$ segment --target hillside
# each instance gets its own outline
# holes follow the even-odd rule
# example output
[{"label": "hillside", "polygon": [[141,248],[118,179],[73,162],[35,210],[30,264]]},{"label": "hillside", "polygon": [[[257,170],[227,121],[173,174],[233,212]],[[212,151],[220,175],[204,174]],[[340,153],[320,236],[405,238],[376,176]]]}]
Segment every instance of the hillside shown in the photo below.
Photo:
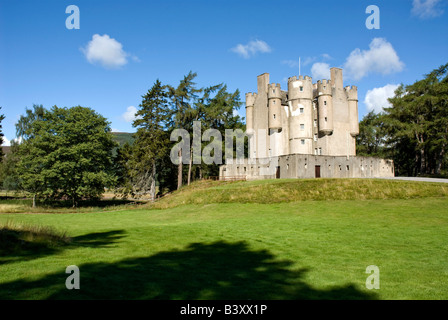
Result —
[{"label": "hillside", "polygon": [[214,181],[204,181],[196,182],[162,198],[152,205],[156,208],[170,208],[188,204],[237,203],[252,203],[267,204],[308,200],[359,200],[382,199],[403,199],[433,197],[448,197],[448,185],[440,183],[431,183],[375,179],[279,179],[277,180],[243,181],[234,182]]},{"label": "hillside", "polygon": [[125,144],[127,142],[130,144],[132,144],[134,140],[133,135],[133,133],[119,132],[112,132],[113,138],[114,142],[115,141],[121,146]]}]

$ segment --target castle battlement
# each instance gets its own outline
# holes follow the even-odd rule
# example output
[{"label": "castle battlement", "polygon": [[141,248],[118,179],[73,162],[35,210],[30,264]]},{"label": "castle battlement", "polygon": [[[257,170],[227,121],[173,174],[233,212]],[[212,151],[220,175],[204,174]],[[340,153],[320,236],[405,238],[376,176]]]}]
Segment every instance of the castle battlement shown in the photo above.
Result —
[{"label": "castle battlement", "polygon": [[282,99],[282,92],[280,84],[275,84],[273,83],[268,85],[268,99]]},{"label": "castle battlement", "polygon": [[246,107],[253,107],[255,103],[255,101],[258,95],[259,94],[255,93],[249,92],[251,93],[246,93]]},{"label": "castle battlement", "polygon": [[358,97],[357,86],[346,86],[344,89],[346,93],[347,99],[348,100],[358,100]]}]

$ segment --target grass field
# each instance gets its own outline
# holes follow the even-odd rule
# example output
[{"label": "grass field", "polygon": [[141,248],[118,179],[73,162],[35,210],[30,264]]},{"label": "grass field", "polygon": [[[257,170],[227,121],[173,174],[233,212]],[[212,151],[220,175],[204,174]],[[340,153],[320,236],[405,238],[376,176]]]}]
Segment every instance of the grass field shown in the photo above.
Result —
[{"label": "grass field", "polygon": [[[152,205],[112,211],[28,214],[0,214],[0,268],[0,299],[448,299],[448,204],[447,187],[439,184],[396,181],[342,179],[318,180],[284,180],[228,183],[216,182],[197,183]],[[80,268],[81,290],[67,290],[65,268],[75,264]],[[380,289],[366,290],[366,267],[377,265],[380,271]],[[37,237],[32,233],[42,231],[45,236]]]}]

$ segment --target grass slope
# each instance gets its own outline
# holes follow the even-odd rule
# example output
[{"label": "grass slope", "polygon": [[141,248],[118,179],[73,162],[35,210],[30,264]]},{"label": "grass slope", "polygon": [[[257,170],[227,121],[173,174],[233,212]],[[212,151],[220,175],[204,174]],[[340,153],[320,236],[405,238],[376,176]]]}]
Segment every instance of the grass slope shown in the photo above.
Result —
[{"label": "grass slope", "polygon": [[433,197],[448,197],[448,185],[441,183],[423,183],[412,181],[405,181],[373,179],[279,179],[277,180],[242,181],[234,182],[212,181],[197,182],[161,200],[154,205],[155,208],[169,208],[181,205],[190,204],[233,203],[260,203],[265,204],[313,200],[357,200],[380,199],[403,199]]},{"label": "grass slope", "polygon": [[[435,184],[382,181],[378,183],[397,183],[379,195],[362,188],[368,185],[385,190],[386,184],[376,186],[374,180],[362,181],[328,181],[324,180],[302,181],[268,181],[224,183],[197,183],[159,201],[156,205],[159,209],[144,208],[112,212],[64,214],[0,214],[0,224],[8,223],[44,226],[70,236],[70,241],[53,246],[51,250],[20,250],[0,255],[0,299],[448,299],[448,260],[446,253],[448,246],[448,198],[442,186]],[[321,184],[320,193],[338,195],[337,189],[345,185],[347,199],[319,200],[310,196],[311,191],[301,187],[301,182],[310,186],[314,183]],[[80,267],[81,290],[67,290],[65,268],[71,264]],[[366,290],[366,267],[374,264],[380,268],[380,290]],[[364,198],[351,199],[357,189]],[[300,194],[313,200],[295,201]],[[254,190],[253,195],[244,192]],[[200,204],[193,199],[202,199]]]}]

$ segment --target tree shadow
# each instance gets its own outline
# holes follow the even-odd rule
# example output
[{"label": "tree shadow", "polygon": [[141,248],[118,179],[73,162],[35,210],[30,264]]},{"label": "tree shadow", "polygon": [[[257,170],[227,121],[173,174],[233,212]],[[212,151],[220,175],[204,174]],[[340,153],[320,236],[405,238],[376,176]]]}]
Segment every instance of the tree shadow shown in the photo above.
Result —
[{"label": "tree shadow", "polygon": [[64,284],[69,275],[65,273],[65,265],[60,273],[48,275],[36,281],[18,280],[0,285],[0,299],[26,299],[38,292],[46,292],[44,298],[53,299],[133,299],[194,300],[200,299],[219,300],[248,299],[267,300],[316,299],[328,300],[339,299],[377,299],[376,294],[362,291],[352,284],[348,284],[324,290],[317,289],[306,283],[304,279],[307,269],[294,269],[292,260],[279,260],[267,250],[251,250],[245,242],[229,243],[221,241],[210,244],[194,243],[184,249],[162,252],[146,257],[127,259],[114,263],[95,263],[80,265],[80,290],[67,290]]},{"label": "tree shadow", "polygon": [[80,246],[87,247],[103,248],[110,247],[116,243],[119,240],[125,236],[125,230],[112,230],[114,231],[92,233],[75,237],[72,237],[72,241],[71,245],[76,247]]},{"label": "tree shadow", "polygon": [[18,261],[27,261],[62,252],[63,250],[72,249],[80,246],[85,247],[103,248],[111,246],[124,236],[124,230],[116,230],[105,232],[98,232],[65,239],[60,238],[48,239],[49,238],[41,239],[34,237],[30,237],[29,231],[23,230],[0,230],[0,265],[11,263]]}]

